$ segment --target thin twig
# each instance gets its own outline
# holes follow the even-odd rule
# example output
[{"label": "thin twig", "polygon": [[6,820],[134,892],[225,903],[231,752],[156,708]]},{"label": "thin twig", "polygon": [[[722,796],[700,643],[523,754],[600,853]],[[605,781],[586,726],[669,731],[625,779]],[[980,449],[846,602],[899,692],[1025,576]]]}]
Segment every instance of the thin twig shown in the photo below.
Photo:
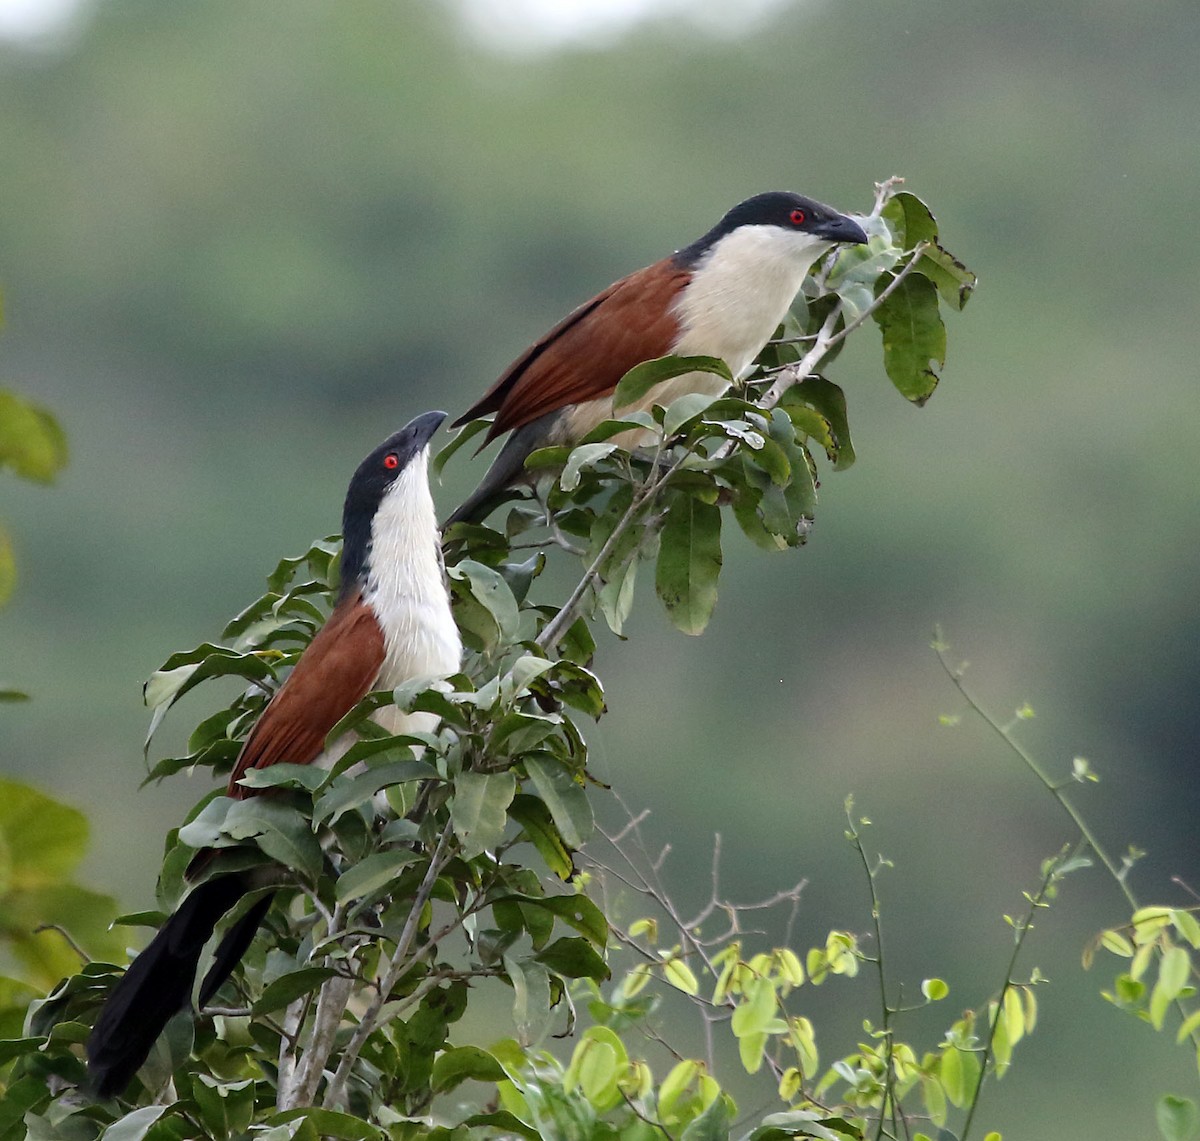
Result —
[{"label": "thin twig", "polygon": [[35,934],[50,931],[56,932],[80,958],[82,963],[87,964],[90,960],[90,956],[80,946],[63,926],[53,923],[40,924],[33,929]]},{"label": "thin twig", "polygon": [[548,650],[553,648],[582,611],[583,600],[599,576],[601,569],[622,536],[645,504],[651,502],[667,481],[683,464],[690,454],[690,449],[684,452],[669,465],[660,468],[661,442],[651,467],[651,474],[645,483],[635,489],[628,507],[606,540],[565,603],[543,629],[535,641],[539,647]]},{"label": "thin twig", "polygon": [[871,900],[871,913],[876,945],[876,964],[882,1014],[882,1031],[886,1049],[884,1091],[880,1105],[879,1120],[875,1135],[877,1141],[882,1137],[887,1110],[890,1104],[894,1111],[894,1087],[895,1073],[891,1019],[893,1010],[888,1001],[887,992],[880,904],[875,881],[876,871],[872,869],[853,818],[853,802],[848,800],[846,806],[849,834],[862,863],[868,882]]},{"label": "thin twig", "polygon": [[[1059,784],[1052,781],[1029,751],[1018,742],[1011,732],[1011,727],[1003,724],[987,710],[967,687],[963,678],[963,670],[952,666],[947,656],[949,648],[944,641],[940,629],[936,629],[933,648],[946,674],[970,707],[1003,741],[1053,797],[1071,820],[1080,835],[1115,881],[1134,912],[1141,906],[1137,897],[1128,884],[1125,868],[1119,867],[1100,843],[1087,821],[1065,796],[1064,789],[1070,782]],[[1186,1020],[1189,1014],[1181,999],[1176,999],[1174,1005],[1181,1018]],[[1200,1029],[1194,1029],[1189,1036],[1194,1047],[1200,1050]]]},{"label": "thin twig", "polygon": [[[355,985],[355,979],[340,975],[329,978],[322,986],[318,995],[311,1029],[302,1056],[291,1070],[289,1083],[279,1082],[276,1105],[282,1110],[311,1105],[335,1042],[337,1031]],[[326,937],[335,939],[344,934],[346,911],[342,903],[337,903],[329,916]],[[361,943],[361,938],[354,943]]]},{"label": "thin twig", "polygon": [[340,1103],[343,1090],[352,1068],[368,1038],[375,1028],[382,1008],[395,985],[409,965],[408,958],[410,948],[417,931],[421,914],[447,858],[447,849],[453,829],[448,820],[431,855],[428,869],[413,899],[409,913],[386,972],[344,1051],[336,1071],[327,1088],[323,1105],[331,1109]]},{"label": "thin twig", "polygon": [[[1058,869],[1063,861],[1057,857],[1048,867],[1038,891],[1031,901],[1028,913],[1018,931],[1007,967],[1004,982],[997,1000],[996,1015],[992,1021],[987,1039],[980,1060],[980,1068],[961,1134],[961,1141],[967,1141],[970,1130],[980,1099],[988,1062],[993,1050],[995,1037],[1004,1008],[1004,1000],[1007,993],[1013,986],[1013,978],[1017,962],[1027,936],[1033,925],[1033,918],[1037,909],[1045,905],[1045,899],[1050,886],[1057,877]],[[1073,855],[1078,856],[1085,841],[1080,840]]]}]

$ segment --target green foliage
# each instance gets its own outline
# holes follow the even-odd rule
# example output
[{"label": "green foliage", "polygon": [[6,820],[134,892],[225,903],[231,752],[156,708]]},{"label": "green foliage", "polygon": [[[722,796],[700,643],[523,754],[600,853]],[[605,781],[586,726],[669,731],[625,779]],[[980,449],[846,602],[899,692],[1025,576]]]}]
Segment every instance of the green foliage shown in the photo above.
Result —
[{"label": "green foliage", "polygon": [[[1068,872],[1092,862],[1082,853],[1088,850],[1107,871],[1134,910],[1128,926],[1104,930],[1083,952],[1084,968],[1092,966],[1097,948],[1129,961],[1131,966],[1116,977],[1112,990],[1101,992],[1105,999],[1161,1031],[1172,1008],[1179,1020],[1175,1041],[1192,1047],[1200,1068],[1200,1009],[1195,1008],[1197,966],[1191,952],[1200,949],[1200,926],[1195,907],[1141,906],[1129,884],[1129,872],[1142,853],[1133,848],[1118,865],[1099,841],[1091,827],[1064,793],[1071,785],[1093,783],[1100,779],[1085,758],[1074,757],[1069,775],[1056,783],[1014,734],[1016,728],[1036,715],[1028,701],[1015,710],[1010,721],[1002,722],[984,708],[965,684],[966,665],[953,666],[948,658],[949,648],[937,631],[933,645],[941,665],[972,711],[1000,736],[1023,765],[1054,798],[1078,831],[1077,853],[1047,863],[1042,890],[1029,898],[1033,908],[1043,907],[1054,896],[1058,880]],[[1195,1103],[1169,1095],[1160,1100],[1156,1115],[1163,1137],[1190,1136],[1197,1124]],[[1016,1023],[992,1033],[998,1062],[1011,1042]],[[1004,917],[1017,930],[1017,951],[1032,923]],[[1026,1029],[1032,1029],[1036,1016],[1036,1008],[1026,1014]],[[957,719],[943,717],[942,724],[953,725]],[[1008,989],[1002,996],[1005,1008],[1010,1002]]]},{"label": "green foliage", "polygon": [[0,778],[0,946],[20,973],[21,978],[0,978],[0,1022],[7,1038],[20,1031],[21,1013],[32,999],[76,971],[88,956],[115,957],[123,951],[123,940],[108,930],[117,910],[114,900],[73,883],[74,874],[85,853],[89,826],[81,812],[59,803],[28,785]]},{"label": "green foliage", "polygon": [[[47,410],[9,390],[0,388],[0,470],[10,469],[19,477],[42,483],[50,483],[67,462],[67,449],[65,437],[57,421]],[[5,530],[0,527],[0,607],[10,598],[16,582],[16,569],[11,542]],[[0,700],[20,700],[23,694],[0,687]],[[0,305],[0,328],[3,324],[3,309]]]}]

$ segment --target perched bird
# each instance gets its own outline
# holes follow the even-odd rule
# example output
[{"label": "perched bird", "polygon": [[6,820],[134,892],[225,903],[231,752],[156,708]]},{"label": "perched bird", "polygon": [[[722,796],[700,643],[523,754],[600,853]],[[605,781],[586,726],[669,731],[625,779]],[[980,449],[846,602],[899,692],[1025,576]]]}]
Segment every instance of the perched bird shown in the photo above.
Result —
[{"label": "perched bird", "polygon": [[[639,363],[668,354],[722,357],[736,377],[747,370],[785,316],[813,262],[837,243],[864,243],[868,239],[860,224],[827,206],[792,192],[771,192],[753,196],[734,207],[705,235],[673,254],[623,278],[576,309],[516,359],[490,389],[454,423],[455,427],[496,412],[483,444],[508,431],[512,433],[474,493],[446,521],[478,521],[508,496],[505,490],[521,479],[525,460],[532,451],[548,445],[574,443],[613,412],[612,395],[623,374]],[[645,409],[690,392],[721,393],[726,383],[713,373],[689,373],[661,383],[628,410]],[[637,444],[637,438],[616,438],[619,443]]]},{"label": "perched bird", "polygon": [[[344,503],[340,592],[334,609],[261,715],[244,744],[229,779],[227,796],[240,799],[254,794],[238,782],[248,770],[282,762],[305,765],[321,757],[328,732],[369,690],[393,688],[414,678],[455,673],[461,664],[461,641],[451,612],[427,470],[429,440],[445,418],[444,412],[430,412],[416,418],[377,447],[356,469]],[[122,1091],[140,1067],[171,1016],[188,1005],[201,955],[218,922],[250,891],[261,885],[247,873],[228,873],[197,884],[129,968],[109,996],[87,1042],[89,1084],[103,1098]],[[271,903],[268,894],[225,934],[199,992],[201,1006],[208,1002],[241,959]],[[397,710],[392,731],[429,727],[430,714],[412,714],[407,725]],[[192,867],[207,865],[206,853],[200,852]]]}]

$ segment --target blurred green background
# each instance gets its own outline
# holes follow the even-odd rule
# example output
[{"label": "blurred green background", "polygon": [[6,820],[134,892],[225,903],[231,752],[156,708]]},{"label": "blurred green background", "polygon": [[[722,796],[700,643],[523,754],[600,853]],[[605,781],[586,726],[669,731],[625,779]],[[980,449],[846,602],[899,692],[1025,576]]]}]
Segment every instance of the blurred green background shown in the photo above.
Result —
[{"label": "blurred green background", "polygon": [[[1132,882],[1148,900],[1189,901],[1172,876],[1200,889],[1196,755],[1200,653],[1195,435],[1200,428],[1195,213],[1200,167],[1200,9],[1192,2],[926,0],[760,5],[742,27],[737,3],[666,4],[623,29],[555,41],[516,20],[502,39],[488,37],[485,5],[367,0],[94,0],[49,34],[0,42],[0,274],[7,314],[0,379],[55,409],[71,438],[72,464],[55,490],[4,480],[3,516],[13,535],[23,581],[0,621],[2,680],[34,692],[35,701],[3,710],[3,769],[87,810],[95,827],[89,882],[134,908],[149,904],[164,833],[209,786],[204,778],[143,790],[141,681],[171,652],[216,635],[279,558],[336,529],[346,479],[363,453],[416,412],[438,406],[457,414],[536,334],[610,280],[698,236],[733,202],[762,189],[793,188],[850,210],[868,210],[874,181],[896,173],[939,214],[944,243],[981,275],[977,297],[952,323],[944,383],[924,410],[912,409],[886,383],[872,330],[865,330],[831,373],[847,390],[859,461],[845,474],[825,471],[816,527],[808,548],[772,557],[730,540],[715,622],[698,641],[671,631],[644,584],[629,642],[601,641],[611,713],[593,734],[597,771],[674,851],[666,871],[684,906],[704,899],[713,832],[723,833],[725,888],[736,898],[757,898],[807,877],[797,936],[805,947],[833,926],[868,929],[867,889],[843,834],[846,793],[875,821],[869,842],[897,863],[882,882],[891,967],[910,997],[931,973],[951,981],[950,1004],[916,1025],[929,1035],[999,986],[1011,943],[1003,921],[1070,833],[1054,804],[976,722],[938,726],[959,705],[928,646],[939,621],[980,695],[1002,712],[1030,700],[1039,714],[1022,735],[1057,774],[1083,754],[1104,778],[1076,796],[1111,849],[1147,848]],[[1114,886],[1096,871],[1077,874],[1037,928],[1028,960],[1050,976],[1039,1030],[983,1104],[983,1122],[1011,1137],[1151,1137],[1158,1093],[1197,1093],[1194,1060],[1098,998],[1113,971],[1078,966],[1084,940],[1126,916]],[[847,1037],[823,1042],[826,1061],[852,1047],[869,996],[846,988],[820,997]],[[454,462],[436,496],[445,512],[472,486],[483,465]],[[198,695],[173,717],[177,734],[210,706]]]}]

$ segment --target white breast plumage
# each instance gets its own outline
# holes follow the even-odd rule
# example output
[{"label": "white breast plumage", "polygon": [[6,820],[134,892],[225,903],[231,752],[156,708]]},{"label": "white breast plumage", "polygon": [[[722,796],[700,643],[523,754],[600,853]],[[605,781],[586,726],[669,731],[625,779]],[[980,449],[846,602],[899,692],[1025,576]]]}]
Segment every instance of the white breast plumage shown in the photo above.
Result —
[{"label": "white breast plumage", "polygon": [[[746,225],[720,238],[693,268],[691,279],[672,306],[681,331],[671,351],[677,355],[707,355],[723,358],[736,378],[746,372],[788,312],[812,263],[834,244],[802,232],[788,232],[777,226]],[[720,394],[726,386],[719,376],[706,373],[688,373],[651,388],[640,401],[622,411],[647,410],[654,404],[665,406],[686,393]],[[574,440],[612,413],[611,399],[584,402],[570,409],[563,433]],[[646,442],[649,433],[627,432],[613,438],[620,446],[633,447]]]},{"label": "white breast plumage", "polygon": [[[374,611],[384,633],[385,657],[375,688],[390,688],[417,677],[441,677],[457,672],[461,665],[462,644],[451,612],[440,551],[440,538],[425,470],[425,454],[413,458],[385,496],[374,517],[364,598]],[[394,731],[425,726],[418,724],[387,726]]]}]

